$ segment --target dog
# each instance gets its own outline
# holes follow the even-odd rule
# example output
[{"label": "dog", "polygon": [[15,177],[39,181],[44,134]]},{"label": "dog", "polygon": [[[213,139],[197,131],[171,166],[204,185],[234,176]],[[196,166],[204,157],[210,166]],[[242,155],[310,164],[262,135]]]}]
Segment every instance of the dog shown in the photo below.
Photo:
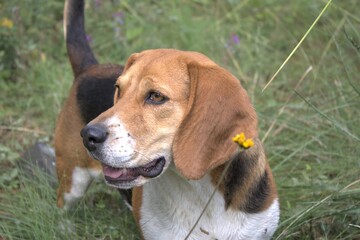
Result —
[{"label": "dog", "polygon": [[[74,75],[74,80],[68,97],[58,117],[54,137],[54,141],[56,160],[56,169],[59,185],[57,192],[57,207],[69,209],[78,201],[82,198],[86,190],[93,179],[101,176],[102,168],[100,163],[90,158],[85,147],[83,145],[80,130],[89,122],[101,113],[109,108],[113,105],[113,97],[115,90],[114,85],[123,68],[119,65],[111,64],[98,64],[98,63],[87,41],[84,29],[84,0],[67,0],[64,9],[64,30],[68,56],[71,64]],[[130,190],[122,190],[121,192],[127,195]]]},{"label": "dog", "polygon": [[[134,216],[144,239],[270,239],[277,227],[280,213],[276,185],[261,142],[258,137],[256,113],[245,90],[232,74],[202,54],[171,49],[155,49],[132,54],[125,64],[124,70],[115,83],[114,105],[90,122],[81,131],[83,142],[91,156],[101,162],[104,177],[107,184],[120,189],[132,189],[131,203]],[[244,151],[232,141],[232,137],[241,132],[253,140],[254,145]]]}]

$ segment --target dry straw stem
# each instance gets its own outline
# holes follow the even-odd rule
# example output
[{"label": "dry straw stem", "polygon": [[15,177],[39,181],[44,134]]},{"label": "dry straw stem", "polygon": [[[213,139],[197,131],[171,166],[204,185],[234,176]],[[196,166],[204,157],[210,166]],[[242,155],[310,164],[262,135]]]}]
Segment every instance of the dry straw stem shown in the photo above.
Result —
[{"label": "dry straw stem", "polygon": [[14,131],[30,133],[44,135],[48,134],[47,133],[43,131],[39,130],[31,129],[23,127],[19,127],[5,126],[0,126],[0,130],[9,131]]},{"label": "dry straw stem", "polygon": [[231,159],[226,165],[223,171],[217,184],[216,185],[214,190],[208,200],[198,218],[191,229],[187,235],[184,239],[185,240],[189,239],[190,236],[195,229],[200,220],[205,212],[205,211],[213,198],[223,180],[224,180],[225,175],[228,169],[232,162]]},{"label": "dry straw stem", "polygon": [[320,68],[325,58],[325,57],[329,51],[329,50],[331,46],[335,41],[336,36],[343,27],[347,19],[347,15],[345,12],[345,15],[340,22],[337,27],[335,31],[330,39],[326,45],[322,54],[321,55],[319,62],[317,65],[317,68]]},{"label": "dry straw stem", "polygon": [[[189,232],[185,238],[185,240],[187,240],[190,236],[196,227],[205,212],[205,211],[213,198],[224,178],[227,171],[233,160],[232,158],[226,165],[220,177],[218,182],[215,187],[215,188],[204,207],[198,218]],[[233,138],[232,141],[238,144],[239,144],[240,150],[240,151],[244,151],[249,148],[253,146],[254,144],[253,140],[250,138],[245,138],[247,137],[243,134],[245,133],[240,133]]]},{"label": "dry straw stem", "polygon": [[[333,0],[329,0],[328,2],[321,12],[318,16],[305,34],[290,54],[277,71],[270,80],[265,86],[262,91],[264,91],[274,79],[282,69],[297,50],[316,24],[320,18],[326,10],[332,1]],[[185,236],[185,240],[187,240],[196,227],[204,213],[222,181],[228,168],[230,165],[231,161],[229,161],[229,162],[226,166],[213,192],[208,201],[204,207],[201,213],[186,237]],[[310,72],[311,68],[310,67],[310,71],[309,68],[304,75],[305,75],[302,79],[305,78],[305,77],[308,72]],[[236,66],[238,71],[242,69],[238,66]],[[241,70],[240,73],[241,75]]]},{"label": "dry straw stem", "polygon": [[[262,142],[266,142],[265,141],[274,127],[277,121],[279,116],[283,113],[286,106],[291,99],[295,92],[293,92],[287,99],[284,104],[283,106],[279,111],[277,115],[277,117],[271,124],[269,128],[265,134],[262,140]],[[300,85],[306,77],[313,69],[312,65],[311,67],[310,65],[301,77],[294,89],[296,90]]]},{"label": "dry straw stem", "polygon": [[266,90],[266,89],[271,83],[279,73],[284,67],[297,50],[303,42],[314,27],[318,21],[324,13],[330,4],[331,4],[332,0],[329,0],[326,5],[323,9],[310,27],[299,42],[288,56],[286,59],[275,73],[270,80],[265,86],[262,90],[262,92]]}]

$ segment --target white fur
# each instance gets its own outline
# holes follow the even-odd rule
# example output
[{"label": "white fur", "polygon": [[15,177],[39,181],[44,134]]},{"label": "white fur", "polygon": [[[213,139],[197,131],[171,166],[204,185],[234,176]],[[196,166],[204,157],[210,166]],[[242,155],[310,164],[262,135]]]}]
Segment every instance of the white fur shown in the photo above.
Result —
[{"label": "white fur", "polygon": [[104,163],[111,166],[116,167],[136,167],[132,160],[134,156],[135,152],[135,142],[129,133],[125,128],[121,120],[117,117],[112,117],[104,122],[109,132],[109,134],[101,149],[100,156],[94,156],[95,158],[100,159]]},{"label": "white fur", "polygon": [[[213,191],[214,187],[208,175],[197,181],[188,181],[179,175],[172,166],[163,176],[144,185],[143,189],[142,206],[140,210],[140,224],[144,238],[148,240],[177,239],[184,239],[197,219]],[[194,231],[188,239],[270,239],[277,227],[279,216],[279,206],[277,198],[268,209],[262,212],[254,214],[246,213],[229,209],[225,210],[225,204],[224,199],[221,193],[217,192],[212,200]]]},{"label": "white fur", "polygon": [[72,183],[71,185],[72,187],[69,193],[65,193],[64,196],[65,205],[64,206],[65,209],[69,209],[81,199],[85,193],[88,187],[92,181],[93,180],[97,178],[101,175],[101,170],[96,169],[84,168],[76,167],[73,172],[72,175]]}]

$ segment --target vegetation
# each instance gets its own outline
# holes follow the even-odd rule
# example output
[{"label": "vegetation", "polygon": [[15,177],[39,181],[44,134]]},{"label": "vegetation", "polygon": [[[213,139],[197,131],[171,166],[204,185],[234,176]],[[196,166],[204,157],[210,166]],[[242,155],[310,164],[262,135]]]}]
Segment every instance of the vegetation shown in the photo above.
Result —
[{"label": "vegetation", "polygon": [[[229,70],[240,79],[251,97],[259,117],[260,131],[277,184],[281,203],[281,224],[273,239],[360,239],[360,71],[360,10],[357,0],[334,0],[294,54],[267,88],[262,90],[310,27],[328,1],[322,0],[288,1],[284,0],[252,1],[218,1],[202,0],[146,1],[114,0],[110,1],[93,0],[87,1],[86,14],[86,25],[90,43],[100,62],[124,63],[131,53],[152,48],[175,48],[202,52]],[[25,149],[36,141],[51,143],[56,118],[72,82],[72,73],[66,54],[62,28],[63,1],[31,0],[0,1],[0,231],[0,239],[139,239],[131,213],[122,204],[119,194],[102,183],[94,183],[84,199],[73,211],[65,212],[55,207],[55,189],[48,176],[41,172],[32,177],[25,175],[18,158]]]}]

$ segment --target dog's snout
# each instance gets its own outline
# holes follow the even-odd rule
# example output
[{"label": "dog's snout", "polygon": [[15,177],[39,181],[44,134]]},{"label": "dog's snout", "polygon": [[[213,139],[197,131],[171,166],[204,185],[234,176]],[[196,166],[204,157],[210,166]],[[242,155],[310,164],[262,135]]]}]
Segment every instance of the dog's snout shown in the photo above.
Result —
[{"label": "dog's snout", "polygon": [[100,124],[95,124],[93,125],[88,125],[82,129],[80,134],[83,139],[83,142],[86,148],[90,151],[94,151],[101,144],[106,140],[108,133],[107,129],[104,125]]}]

